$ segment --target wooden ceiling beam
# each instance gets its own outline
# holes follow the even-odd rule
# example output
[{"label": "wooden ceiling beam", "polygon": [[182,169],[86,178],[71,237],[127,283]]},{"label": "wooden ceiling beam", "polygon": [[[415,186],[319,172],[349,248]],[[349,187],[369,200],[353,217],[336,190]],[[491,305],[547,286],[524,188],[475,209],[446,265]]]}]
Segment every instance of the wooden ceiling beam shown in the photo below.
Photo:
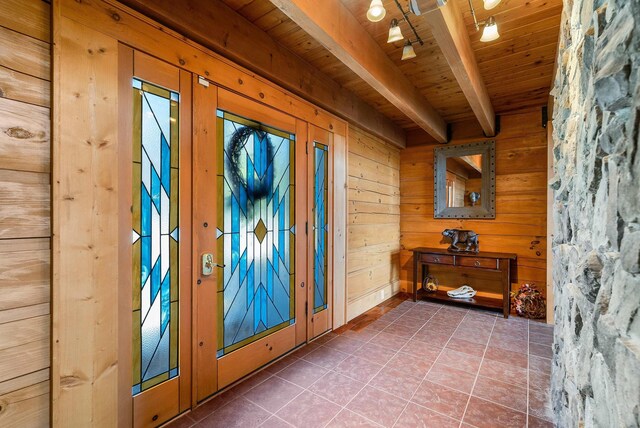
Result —
[{"label": "wooden ceiling beam", "polygon": [[125,4],[137,10],[193,40],[211,49],[338,116],[365,129],[369,132],[400,148],[406,147],[406,136],[404,130],[364,101],[343,87],[313,66],[279,44],[266,33],[219,0],[193,0],[182,2],[177,8],[175,0],[120,0]]},{"label": "wooden ceiling beam", "polygon": [[495,113],[486,87],[480,72],[462,14],[458,8],[455,1],[451,0],[444,6],[432,9],[424,15],[426,20],[432,31],[433,36],[448,62],[455,77],[470,105],[485,134],[494,137],[496,129]]},{"label": "wooden ceiling beam", "polygon": [[384,52],[378,44],[340,0],[269,0],[277,7],[354,72],[419,126],[441,143],[447,142],[447,128],[446,123],[430,104]]}]

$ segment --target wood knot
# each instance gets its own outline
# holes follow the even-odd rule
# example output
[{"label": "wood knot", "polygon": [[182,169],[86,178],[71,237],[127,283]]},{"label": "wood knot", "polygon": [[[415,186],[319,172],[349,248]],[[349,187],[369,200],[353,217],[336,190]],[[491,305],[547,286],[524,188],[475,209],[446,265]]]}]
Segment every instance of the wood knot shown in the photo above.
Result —
[{"label": "wood knot", "polygon": [[260,91],[259,96],[262,100],[263,99],[265,98],[265,94],[261,92]]},{"label": "wood knot", "polygon": [[181,58],[180,60],[179,58],[179,64],[183,66],[187,63],[186,62],[185,60]]},{"label": "wood knot", "polygon": [[21,127],[11,127],[11,128],[6,129],[5,134],[12,138],[23,139],[29,139],[35,137],[35,134]]},{"label": "wood knot", "polygon": [[0,90],[0,97],[4,97],[5,95],[3,90],[1,88]]},{"label": "wood knot", "polygon": [[330,130],[333,130],[333,126],[331,123],[329,126]]},{"label": "wood knot", "polygon": [[113,19],[117,22],[119,22],[121,18],[119,14],[115,12],[111,14],[112,19]]},{"label": "wood knot", "polygon": [[239,77],[238,82],[241,86],[243,84],[243,80],[240,78]]},{"label": "wood knot", "polygon": [[211,74],[209,72],[205,70],[205,76],[209,76]]}]

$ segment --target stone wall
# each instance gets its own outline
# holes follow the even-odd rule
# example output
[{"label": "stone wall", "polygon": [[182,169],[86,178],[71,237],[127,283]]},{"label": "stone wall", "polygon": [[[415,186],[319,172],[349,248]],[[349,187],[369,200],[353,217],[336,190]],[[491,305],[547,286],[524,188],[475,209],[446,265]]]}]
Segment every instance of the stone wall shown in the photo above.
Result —
[{"label": "stone wall", "polygon": [[556,324],[552,381],[554,410],[560,427],[638,427],[640,423],[640,155],[638,150],[640,129],[640,0],[565,0],[555,87],[555,106],[553,115],[555,176],[551,184],[555,192],[553,255]]}]

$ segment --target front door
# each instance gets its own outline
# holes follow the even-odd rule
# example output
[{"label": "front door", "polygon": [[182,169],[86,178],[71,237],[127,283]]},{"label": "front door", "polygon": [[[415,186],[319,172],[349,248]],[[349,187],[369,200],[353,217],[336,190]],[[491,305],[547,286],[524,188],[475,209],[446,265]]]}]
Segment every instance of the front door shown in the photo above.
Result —
[{"label": "front door", "polygon": [[306,152],[307,124],[291,116],[207,83],[201,79],[194,86],[194,251],[197,302],[196,306],[197,326],[196,354],[197,380],[197,396],[200,400],[229,385],[308,340],[305,310],[307,295],[308,241],[307,156]]}]

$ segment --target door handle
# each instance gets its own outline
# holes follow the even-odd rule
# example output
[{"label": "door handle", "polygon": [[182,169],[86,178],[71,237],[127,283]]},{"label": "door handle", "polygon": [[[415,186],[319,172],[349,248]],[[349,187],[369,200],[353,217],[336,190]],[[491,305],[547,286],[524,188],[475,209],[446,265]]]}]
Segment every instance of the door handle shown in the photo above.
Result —
[{"label": "door handle", "polygon": [[213,268],[215,267],[219,267],[224,268],[225,265],[221,265],[214,262],[213,259],[213,254],[209,253],[204,253],[202,256],[202,275],[205,276],[210,276],[213,272]]}]

